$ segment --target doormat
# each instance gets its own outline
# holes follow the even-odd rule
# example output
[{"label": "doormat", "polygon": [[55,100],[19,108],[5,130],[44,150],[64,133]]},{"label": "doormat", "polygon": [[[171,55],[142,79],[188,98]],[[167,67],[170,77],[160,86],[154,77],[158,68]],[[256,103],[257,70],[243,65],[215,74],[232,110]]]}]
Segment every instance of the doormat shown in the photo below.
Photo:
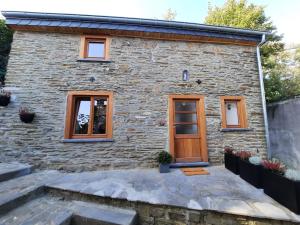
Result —
[{"label": "doormat", "polygon": [[201,167],[196,167],[194,168],[181,168],[182,172],[187,176],[200,175],[209,175],[209,172],[205,169]]}]

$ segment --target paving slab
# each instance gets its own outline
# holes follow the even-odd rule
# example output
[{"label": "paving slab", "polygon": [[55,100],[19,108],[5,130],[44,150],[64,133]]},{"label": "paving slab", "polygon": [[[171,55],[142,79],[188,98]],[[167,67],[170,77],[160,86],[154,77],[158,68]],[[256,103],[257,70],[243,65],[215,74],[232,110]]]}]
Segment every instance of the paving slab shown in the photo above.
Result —
[{"label": "paving slab", "polygon": [[21,163],[17,162],[13,162],[9,163],[0,163],[0,182],[6,181],[7,180],[14,179],[14,178],[30,174],[32,170],[32,166],[31,166],[28,164]]},{"label": "paving slab", "polygon": [[124,170],[104,171],[88,172],[68,174],[52,182],[48,186],[53,188],[72,191],[104,197],[108,197],[133,201],[140,201],[153,204],[158,204],[185,207],[190,209],[203,210],[211,210],[228,213],[263,218],[267,218],[300,222],[300,217],[278,203],[268,196],[264,194],[262,189],[257,189],[229,171],[222,166],[207,167],[211,175],[186,176],[178,169],[172,169],[170,173],[162,174],[158,173],[157,169],[144,169]]}]

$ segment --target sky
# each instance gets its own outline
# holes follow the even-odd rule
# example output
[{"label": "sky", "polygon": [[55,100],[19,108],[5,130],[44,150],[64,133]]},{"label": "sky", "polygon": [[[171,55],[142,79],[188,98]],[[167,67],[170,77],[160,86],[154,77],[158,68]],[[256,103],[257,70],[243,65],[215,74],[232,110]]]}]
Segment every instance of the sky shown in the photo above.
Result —
[{"label": "sky", "polygon": [[[41,12],[64,13],[86,14],[95,15],[130,17],[143,18],[162,19],[165,12],[170,8],[178,14],[174,20],[188,22],[203,23],[208,11],[208,1],[213,6],[220,6],[224,4],[225,0],[0,0],[0,11],[7,10]],[[267,16],[271,18],[278,30],[278,33],[284,35],[284,42],[288,44],[293,44],[300,43],[300,31],[298,22],[300,21],[300,0],[248,0],[249,3],[252,3],[265,6],[265,12]]]}]

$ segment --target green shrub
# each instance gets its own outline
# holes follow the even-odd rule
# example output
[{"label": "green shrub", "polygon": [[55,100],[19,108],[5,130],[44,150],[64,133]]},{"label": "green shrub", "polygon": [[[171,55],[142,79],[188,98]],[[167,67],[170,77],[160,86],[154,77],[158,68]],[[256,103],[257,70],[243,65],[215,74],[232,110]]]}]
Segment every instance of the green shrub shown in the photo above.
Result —
[{"label": "green shrub", "polygon": [[161,151],[159,154],[157,159],[158,163],[163,164],[168,164],[172,162],[172,157],[170,153],[166,151]]}]

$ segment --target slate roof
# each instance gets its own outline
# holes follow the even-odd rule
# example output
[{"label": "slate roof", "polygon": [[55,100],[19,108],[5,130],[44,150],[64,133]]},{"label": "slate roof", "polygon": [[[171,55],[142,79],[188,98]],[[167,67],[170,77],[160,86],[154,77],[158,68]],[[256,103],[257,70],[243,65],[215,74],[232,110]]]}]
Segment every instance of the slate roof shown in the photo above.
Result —
[{"label": "slate roof", "polygon": [[47,13],[28,12],[4,11],[2,13],[6,19],[6,25],[27,26],[54,27],[71,28],[105,29],[108,30],[134,31],[156,33],[187,35],[229,39],[249,41],[260,42],[263,36],[267,32],[221,26],[215,26],[193,23],[159,20],[121,17],[99,16],[70,14]]}]

